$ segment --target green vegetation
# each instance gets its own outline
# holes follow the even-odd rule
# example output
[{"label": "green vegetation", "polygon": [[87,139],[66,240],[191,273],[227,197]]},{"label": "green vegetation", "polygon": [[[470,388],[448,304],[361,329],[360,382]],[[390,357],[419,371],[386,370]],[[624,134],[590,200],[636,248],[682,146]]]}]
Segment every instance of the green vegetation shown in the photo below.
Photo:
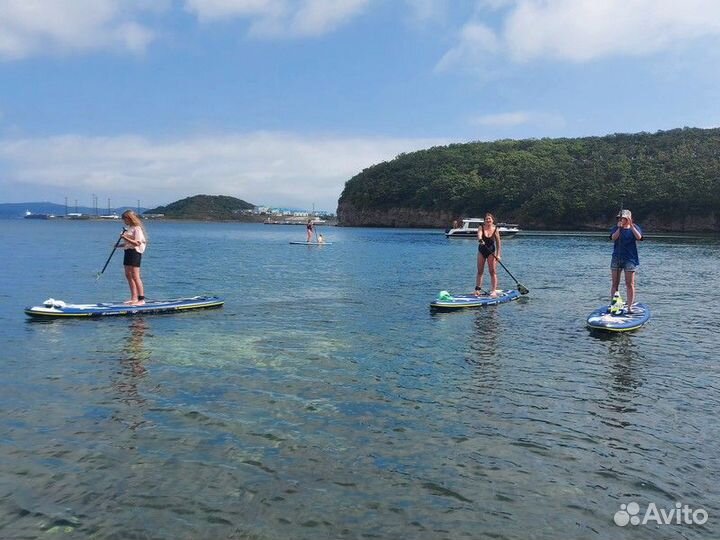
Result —
[{"label": "green vegetation", "polygon": [[685,128],[655,133],[623,134],[572,139],[502,140],[497,142],[456,144],[400,155],[393,160],[367,168],[347,182],[339,202],[339,216],[341,223],[354,212],[408,208],[461,216],[480,215],[491,210],[503,221],[517,221],[526,226],[569,227],[601,222],[613,216],[622,201],[640,220],[652,215],[657,219],[683,220],[689,214],[712,217],[720,214],[720,129]]},{"label": "green vegetation", "polygon": [[166,206],[162,206],[143,212],[147,214],[164,214],[166,218],[180,219],[256,221],[258,218],[247,212],[253,209],[254,205],[243,200],[228,196],[219,196],[197,195],[177,201]]}]

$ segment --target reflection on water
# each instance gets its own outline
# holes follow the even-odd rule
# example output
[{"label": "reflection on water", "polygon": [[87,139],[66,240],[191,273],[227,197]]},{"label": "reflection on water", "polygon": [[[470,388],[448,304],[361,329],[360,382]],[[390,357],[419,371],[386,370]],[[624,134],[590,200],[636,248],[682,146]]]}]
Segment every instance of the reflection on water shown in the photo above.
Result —
[{"label": "reflection on water", "polygon": [[482,366],[492,362],[495,358],[497,354],[498,333],[503,331],[499,325],[499,316],[497,308],[502,306],[487,306],[489,307],[477,310],[473,321],[474,331],[470,338],[470,352],[473,354],[468,358],[469,362]]},{"label": "reflection on water", "polygon": [[132,430],[136,429],[146,423],[142,414],[132,407],[145,405],[146,401],[139,390],[139,386],[148,373],[146,364],[150,359],[150,351],[144,347],[145,339],[151,324],[143,317],[135,317],[130,319],[128,326],[128,332],[123,345],[116,379],[113,384],[114,388],[119,392],[119,401],[130,407],[116,412],[115,418],[121,420]]}]

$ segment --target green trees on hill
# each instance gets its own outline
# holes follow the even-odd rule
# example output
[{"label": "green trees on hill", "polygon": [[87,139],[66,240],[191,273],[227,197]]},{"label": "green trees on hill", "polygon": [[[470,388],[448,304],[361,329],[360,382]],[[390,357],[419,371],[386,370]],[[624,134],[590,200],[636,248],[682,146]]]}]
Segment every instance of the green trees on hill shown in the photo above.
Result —
[{"label": "green trees on hill", "polygon": [[167,218],[186,219],[223,220],[240,220],[244,211],[253,209],[254,205],[243,200],[228,196],[195,195],[172,203],[166,206],[162,206],[144,212],[150,214],[164,214]]},{"label": "green trees on hill", "polygon": [[656,133],[623,134],[572,139],[510,140],[484,143],[453,144],[397,156],[394,160],[369,167],[348,181],[339,201],[340,213],[345,209],[356,210],[406,208],[449,212],[456,216],[478,215],[490,209],[507,220],[551,226],[586,223],[606,218],[616,212],[622,200],[638,216],[665,215],[670,219],[678,219],[689,213],[709,216],[720,212],[720,129],[685,128]]}]

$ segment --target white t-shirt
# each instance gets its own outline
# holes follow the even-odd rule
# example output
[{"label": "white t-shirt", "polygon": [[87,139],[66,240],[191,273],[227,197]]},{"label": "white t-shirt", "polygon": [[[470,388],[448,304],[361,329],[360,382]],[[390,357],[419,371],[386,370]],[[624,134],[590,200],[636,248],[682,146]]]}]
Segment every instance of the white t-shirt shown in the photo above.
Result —
[{"label": "white t-shirt", "polygon": [[133,248],[139,253],[144,253],[147,244],[144,232],[141,226],[130,226],[127,232],[132,238],[141,243],[138,245],[134,245],[128,244],[127,248]]}]

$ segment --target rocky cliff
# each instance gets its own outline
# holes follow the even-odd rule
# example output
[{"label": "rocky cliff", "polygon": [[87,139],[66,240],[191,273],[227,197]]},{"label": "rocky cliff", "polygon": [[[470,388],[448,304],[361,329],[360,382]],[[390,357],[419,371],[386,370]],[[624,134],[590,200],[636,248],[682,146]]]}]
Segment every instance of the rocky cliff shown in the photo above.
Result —
[{"label": "rocky cliff", "polygon": [[411,208],[367,209],[356,209],[351,203],[341,203],[338,207],[337,213],[339,226],[389,227],[398,228],[408,227],[425,228],[447,228],[456,217],[445,211],[430,211]]},{"label": "rocky cliff", "polygon": [[[433,228],[448,229],[454,220],[459,220],[465,217],[483,217],[479,214],[471,216],[456,216],[446,211],[431,211],[408,208],[368,209],[355,209],[351,203],[340,203],[338,210],[338,226],[409,228]],[[634,219],[648,232],[720,233],[720,214],[702,216],[698,215],[689,215],[682,218],[670,219],[666,216],[653,213],[648,215],[637,214]],[[595,219],[568,223],[560,225],[547,223],[540,220],[520,221],[520,228],[527,230],[577,230],[600,231],[609,229],[615,222],[614,215],[605,217],[599,216]],[[502,222],[514,223],[518,221],[512,216],[497,215],[498,220]]]}]

